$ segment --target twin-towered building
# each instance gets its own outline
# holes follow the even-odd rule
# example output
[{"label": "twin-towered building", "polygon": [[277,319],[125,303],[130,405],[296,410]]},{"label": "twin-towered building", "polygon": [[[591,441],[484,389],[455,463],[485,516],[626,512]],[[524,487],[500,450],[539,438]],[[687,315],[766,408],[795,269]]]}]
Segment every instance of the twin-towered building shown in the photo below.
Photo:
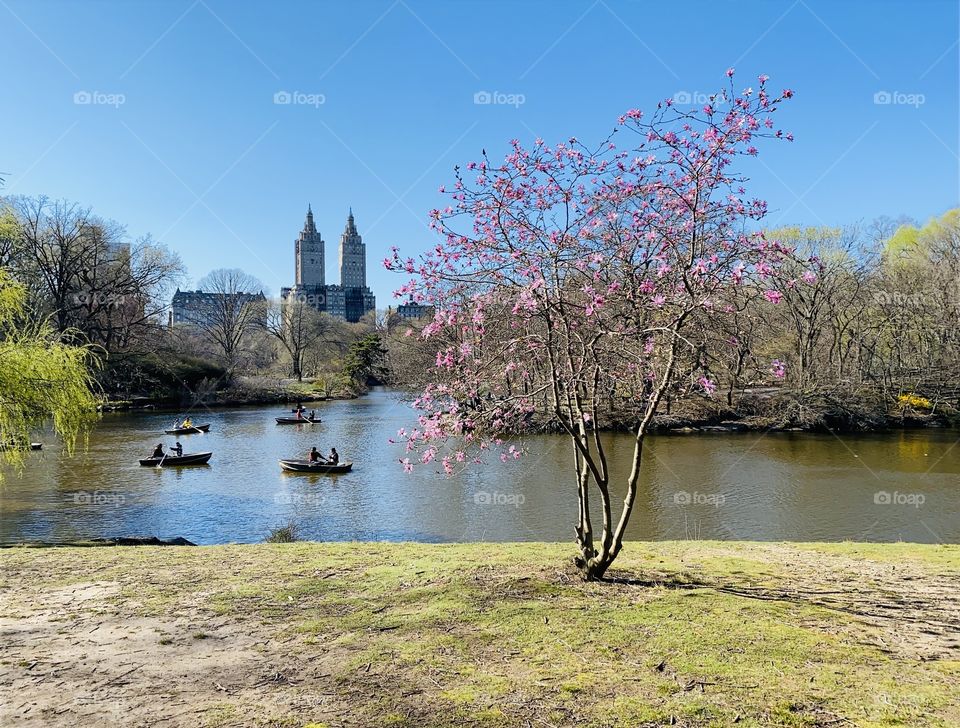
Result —
[{"label": "twin-towered building", "polygon": [[[366,313],[375,310],[375,297],[366,283],[366,246],[357,230],[351,208],[341,239],[339,251],[340,285],[325,283],[325,244],[315,225],[312,210],[308,204],[305,224],[295,243],[295,286],[281,288],[281,299],[287,303],[301,301],[318,310],[351,322],[358,322]],[[221,299],[227,297],[240,306],[265,301],[264,293],[242,292],[226,292],[182,291],[178,288],[173,298],[170,315],[170,324],[210,325],[215,309],[224,307]]]},{"label": "twin-towered building", "polygon": [[295,243],[295,285],[281,290],[281,298],[285,301],[303,301],[318,310],[351,322],[357,322],[366,313],[375,310],[375,297],[366,283],[366,246],[357,230],[351,209],[340,239],[339,254],[340,284],[325,284],[325,243],[316,227],[311,207],[308,205],[305,223]]}]

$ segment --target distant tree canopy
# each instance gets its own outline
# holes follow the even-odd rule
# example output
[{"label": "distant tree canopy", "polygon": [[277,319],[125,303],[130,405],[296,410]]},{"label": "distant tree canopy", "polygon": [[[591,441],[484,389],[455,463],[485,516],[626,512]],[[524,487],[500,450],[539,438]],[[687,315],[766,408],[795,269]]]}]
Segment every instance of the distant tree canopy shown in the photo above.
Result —
[{"label": "distant tree canopy", "polygon": [[14,281],[6,270],[0,268],[0,406],[0,461],[17,464],[21,462],[32,432],[43,425],[51,417],[54,429],[70,449],[96,416],[97,401],[91,372],[97,361],[89,348],[65,343],[60,335],[48,323],[31,321],[28,316],[26,288]]},{"label": "distant tree canopy", "polygon": [[96,215],[89,208],[67,201],[36,197],[15,196],[0,198],[0,264],[25,292],[25,303],[33,316],[45,319],[63,341],[97,348],[104,365],[97,375],[104,385],[126,387],[125,373],[136,369],[135,360],[156,351],[165,329],[169,290],[185,274],[180,258],[147,235],[131,241],[123,225]]},{"label": "distant tree canopy", "polygon": [[351,344],[344,361],[343,372],[349,379],[361,385],[382,383],[386,378],[385,356],[387,352],[383,345],[380,335],[375,332],[361,337]]},{"label": "distant tree canopy", "polygon": [[262,306],[249,300],[251,294],[262,294],[263,285],[259,280],[239,269],[216,269],[207,274],[198,283],[199,289],[211,295],[202,321],[198,325],[217,346],[229,371],[236,367],[244,339],[255,329],[263,314]]}]

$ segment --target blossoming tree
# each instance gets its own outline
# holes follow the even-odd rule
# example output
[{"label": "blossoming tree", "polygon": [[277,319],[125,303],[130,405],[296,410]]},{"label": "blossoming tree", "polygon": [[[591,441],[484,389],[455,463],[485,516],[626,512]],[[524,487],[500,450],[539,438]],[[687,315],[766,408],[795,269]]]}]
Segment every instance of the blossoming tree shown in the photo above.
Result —
[{"label": "blossoming tree", "polygon": [[[448,474],[491,456],[506,460],[522,457],[516,437],[535,427],[561,429],[570,439],[573,452],[571,486],[577,488],[576,562],[585,579],[600,579],[619,553],[636,498],[645,441],[662,400],[694,391],[709,395],[716,388],[702,342],[718,321],[742,310],[748,296],[778,302],[780,263],[791,250],[755,231],[766,212],[765,202],[745,197],[744,178],[732,169],[740,155],[756,155],[758,139],[792,137],[774,127],[773,115],[792,92],[771,93],[762,75],[756,88],[735,93],[731,68],[728,86],[701,109],[680,109],[669,100],[661,103],[648,121],[638,109],[625,113],[614,132],[596,148],[574,139],[551,147],[538,139],[530,149],[515,141],[502,164],[492,164],[487,155],[457,171],[450,207],[432,212],[432,224],[442,239],[421,259],[403,258],[397,249],[384,265],[412,276],[397,293],[434,307],[434,319],[417,334],[436,345],[435,367],[430,382],[416,400],[418,426],[398,433],[406,443],[405,469],[437,461]],[[614,484],[598,425],[613,403],[628,404],[635,414],[633,459],[624,484]],[[625,495],[617,513],[612,497],[612,486]],[[620,146],[613,140],[626,136],[630,143]]]}]

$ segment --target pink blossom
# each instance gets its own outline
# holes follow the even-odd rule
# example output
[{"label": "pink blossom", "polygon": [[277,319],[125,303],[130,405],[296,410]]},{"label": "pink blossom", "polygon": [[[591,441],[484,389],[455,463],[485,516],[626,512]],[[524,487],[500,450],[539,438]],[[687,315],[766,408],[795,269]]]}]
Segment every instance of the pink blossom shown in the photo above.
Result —
[{"label": "pink blossom", "polygon": [[774,359],[771,364],[771,371],[777,379],[784,379],[786,375],[786,368],[785,363],[778,359]]},{"label": "pink blossom", "polygon": [[[456,471],[457,465],[520,458],[521,448],[503,443],[557,419],[538,405],[555,378],[561,392],[580,391],[602,369],[602,388],[620,380],[642,409],[669,370],[657,349],[681,340],[684,360],[667,383],[673,393],[693,360],[686,358],[706,332],[736,331],[751,324],[741,319],[745,294],[736,284],[761,282],[761,299],[776,303],[789,294],[790,278],[780,263],[794,252],[760,233],[767,204],[750,196],[735,164],[773,139],[789,137],[773,125],[773,114],[792,91],[772,98],[762,74],[759,87],[738,93],[729,81],[721,102],[680,109],[662,101],[648,118],[634,108],[622,114],[616,136],[583,145],[573,138],[551,146],[540,139],[527,148],[514,139],[501,160],[487,156],[456,170],[454,183],[443,188],[449,200],[430,213],[429,227],[438,233],[437,244],[413,260],[393,250],[383,264],[405,278],[399,294],[433,306],[434,316],[418,329],[417,347],[427,347],[426,385],[414,404],[419,420],[415,430],[397,433],[411,457],[400,460],[407,473],[417,464],[441,459],[443,472]],[[711,376],[697,373],[687,380],[687,391],[713,395],[719,387]],[[786,368],[775,362],[770,371],[776,376]]]}]

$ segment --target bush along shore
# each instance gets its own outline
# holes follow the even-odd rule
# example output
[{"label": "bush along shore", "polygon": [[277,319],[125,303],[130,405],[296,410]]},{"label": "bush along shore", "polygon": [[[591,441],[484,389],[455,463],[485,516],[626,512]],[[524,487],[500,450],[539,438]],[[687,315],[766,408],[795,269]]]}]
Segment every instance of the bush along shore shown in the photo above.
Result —
[{"label": "bush along shore", "polygon": [[148,394],[124,395],[106,398],[99,408],[103,411],[115,411],[145,409],[179,409],[199,404],[209,407],[226,407],[277,404],[292,404],[357,398],[368,391],[366,387],[358,384],[330,386],[322,383],[261,377],[237,377],[227,385],[221,386],[216,382],[202,382],[194,389],[186,387]]},{"label": "bush along shore", "polygon": [[300,543],[193,547],[4,549],[0,585],[4,650],[0,663],[0,725],[256,726],[293,727],[443,726],[820,727],[834,726],[946,728],[960,724],[960,547],[912,544],[691,542],[629,543],[604,582],[583,582],[569,565],[573,547],[566,544],[464,544]]},{"label": "bush along shore", "polygon": [[[913,394],[893,394],[874,391],[845,397],[842,393],[817,391],[804,393],[783,388],[767,387],[738,393],[735,405],[731,405],[723,398],[686,398],[675,403],[665,400],[653,421],[651,431],[661,433],[789,431],[800,432],[872,432],[922,428],[960,428],[960,397],[952,396],[937,401]],[[612,401],[597,423],[601,430],[633,432],[640,415],[629,401]],[[542,432],[561,432],[547,416],[534,416],[531,424],[534,430]]]}]

